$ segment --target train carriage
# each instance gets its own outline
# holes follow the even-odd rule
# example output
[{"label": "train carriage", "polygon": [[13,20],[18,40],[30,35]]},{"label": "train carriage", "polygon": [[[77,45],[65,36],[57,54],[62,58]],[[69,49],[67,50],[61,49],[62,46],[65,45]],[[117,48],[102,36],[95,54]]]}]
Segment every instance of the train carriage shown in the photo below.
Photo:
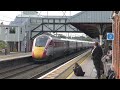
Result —
[{"label": "train carriage", "polygon": [[84,49],[91,46],[92,45],[88,43],[90,42],[80,41],[78,40],[64,39],[57,38],[49,35],[43,35],[45,34],[41,35],[35,38],[33,42],[32,52],[32,56],[35,61],[45,61],[43,60],[49,61],[55,58],[65,55],[73,53],[77,51],[81,51],[79,50]]}]

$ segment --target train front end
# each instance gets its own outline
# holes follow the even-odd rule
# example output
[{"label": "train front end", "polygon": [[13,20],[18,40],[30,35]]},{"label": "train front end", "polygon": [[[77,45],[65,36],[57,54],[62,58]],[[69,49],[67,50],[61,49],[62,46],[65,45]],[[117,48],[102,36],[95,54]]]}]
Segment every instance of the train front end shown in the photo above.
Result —
[{"label": "train front end", "polygon": [[46,36],[40,36],[36,38],[35,37],[33,44],[32,52],[32,56],[35,61],[42,61],[46,60],[47,57],[46,52],[47,52],[46,49],[46,44],[48,40],[48,37]]}]

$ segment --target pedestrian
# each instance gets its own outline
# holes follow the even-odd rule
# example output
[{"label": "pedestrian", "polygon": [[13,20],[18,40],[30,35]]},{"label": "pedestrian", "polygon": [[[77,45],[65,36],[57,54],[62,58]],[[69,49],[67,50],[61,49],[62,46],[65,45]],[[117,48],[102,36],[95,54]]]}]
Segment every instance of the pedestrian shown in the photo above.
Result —
[{"label": "pedestrian", "polygon": [[112,48],[113,47],[109,46],[109,49],[106,55],[105,54],[103,58],[102,59],[102,60],[104,67],[104,73],[108,78],[109,74],[108,71],[109,73],[109,68],[107,66],[108,63],[112,63]]},{"label": "pedestrian", "polygon": [[92,57],[95,68],[97,72],[97,78],[100,79],[100,76],[104,73],[104,69],[103,64],[101,60],[103,53],[102,49],[98,42],[95,42],[94,48],[92,52]]},{"label": "pedestrian", "polygon": [[109,46],[109,49],[107,53],[102,59],[103,62],[106,62],[111,61],[112,63],[112,48],[113,47]]},{"label": "pedestrian", "polygon": [[73,69],[75,75],[78,76],[84,76],[85,72],[83,72],[82,67],[77,63],[75,63],[75,67]]},{"label": "pedestrian", "polygon": [[7,55],[7,48],[5,48],[5,55]]},{"label": "pedestrian", "polygon": [[112,48],[113,47],[109,46],[109,50],[108,50],[107,54],[109,61],[111,59],[112,61]]}]

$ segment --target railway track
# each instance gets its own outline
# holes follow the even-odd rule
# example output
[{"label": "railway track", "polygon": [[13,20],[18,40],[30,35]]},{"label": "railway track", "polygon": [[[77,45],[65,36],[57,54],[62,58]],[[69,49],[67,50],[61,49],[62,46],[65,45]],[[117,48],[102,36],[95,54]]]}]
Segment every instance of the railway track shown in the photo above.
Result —
[{"label": "railway track", "polygon": [[3,68],[5,69],[0,69],[0,79],[36,79],[41,76],[45,74],[50,71],[66,62],[75,57],[85,52],[87,50],[83,51],[73,54],[72,54],[68,56],[60,58],[62,59],[57,59],[54,61],[50,63],[43,62],[39,64],[36,64],[32,62],[27,63],[13,67]]},{"label": "railway track", "polygon": [[[28,63],[28,64],[20,65],[20,66],[14,67],[9,69],[5,69],[5,71],[2,70],[2,72],[0,71],[0,79],[9,79],[10,77],[14,77],[22,73],[24,73],[24,72],[28,71],[34,68],[36,68],[38,67],[41,66],[41,64],[38,65],[33,63]],[[43,65],[43,64],[42,65]]]}]

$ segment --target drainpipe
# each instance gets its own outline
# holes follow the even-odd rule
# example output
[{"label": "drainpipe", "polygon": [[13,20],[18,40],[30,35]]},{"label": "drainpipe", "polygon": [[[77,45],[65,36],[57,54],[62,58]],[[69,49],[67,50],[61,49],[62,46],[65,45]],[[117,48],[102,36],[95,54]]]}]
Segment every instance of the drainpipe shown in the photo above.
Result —
[{"label": "drainpipe", "polygon": [[102,44],[102,39],[103,35],[99,35],[100,43],[100,47]]}]

